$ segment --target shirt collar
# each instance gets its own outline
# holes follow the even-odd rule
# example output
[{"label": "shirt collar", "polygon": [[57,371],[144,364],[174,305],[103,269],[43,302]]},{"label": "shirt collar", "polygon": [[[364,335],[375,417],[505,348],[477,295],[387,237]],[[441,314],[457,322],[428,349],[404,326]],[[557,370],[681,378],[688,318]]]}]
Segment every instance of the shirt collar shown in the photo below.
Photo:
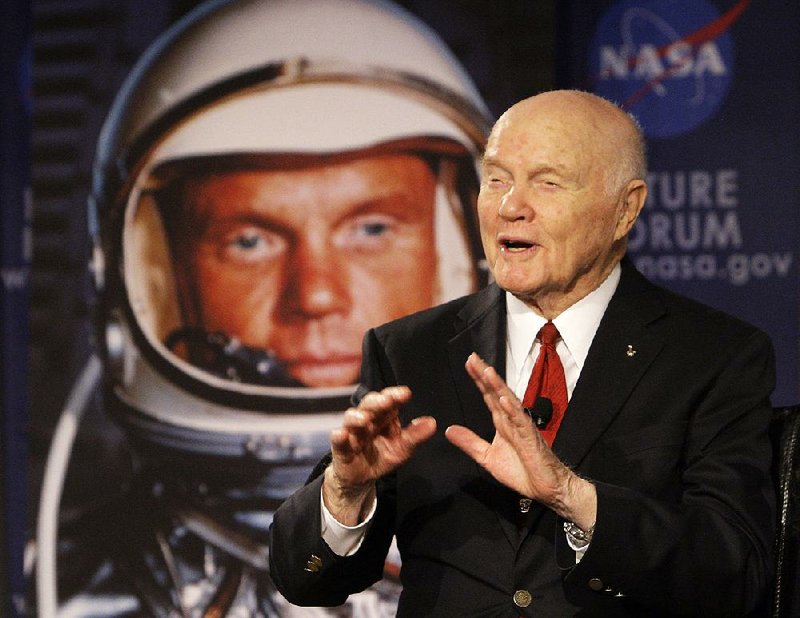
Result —
[{"label": "shirt collar", "polygon": [[[580,372],[583,367],[591,344],[604,313],[619,283],[621,268],[618,263],[603,283],[597,288],[557,316],[553,321]],[[523,302],[506,291],[508,342],[511,355],[518,367],[531,350],[533,341],[540,328],[546,323],[546,319],[536,313]]]}]

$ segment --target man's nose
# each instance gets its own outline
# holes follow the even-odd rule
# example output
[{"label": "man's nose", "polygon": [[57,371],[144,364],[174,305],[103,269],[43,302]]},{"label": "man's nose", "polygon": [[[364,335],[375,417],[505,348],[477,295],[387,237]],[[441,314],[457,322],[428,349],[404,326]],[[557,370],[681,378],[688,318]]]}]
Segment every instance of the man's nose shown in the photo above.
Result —
[{"label": "man's nose", "polygon": [[528,218],[532,216],[533,212],[532,206],[524,189],[518,185],[513,185],[500,199],[500,204],[498,210],[498,215],[503,219],[509,221],[514,221]]},{"label": "man's nose", "polygon": [[329,244],[323,241],[317,242],[301,242],[296,245],[290,259],[291,263],[285,285],[284,302],[289,313],[309,318],[317,318],[328,314],[345,312],[350,306],[350,293],[347,281],[347,271],[341,263],[341,258]]}]

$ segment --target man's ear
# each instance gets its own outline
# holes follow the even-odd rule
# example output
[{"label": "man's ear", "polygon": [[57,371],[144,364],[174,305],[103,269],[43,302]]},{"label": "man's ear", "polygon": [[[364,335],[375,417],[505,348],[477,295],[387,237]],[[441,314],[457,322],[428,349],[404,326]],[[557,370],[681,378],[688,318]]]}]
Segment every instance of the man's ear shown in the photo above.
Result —
[{"label": "man's ear", "polygon": [[647,187],[645,182],[640,179],[635,179],[628,182],[625,189],[622,194],[618,208],[618,219],[614,237],[615,241],[624,237],[630,232],[644,205],[647,197]]}]

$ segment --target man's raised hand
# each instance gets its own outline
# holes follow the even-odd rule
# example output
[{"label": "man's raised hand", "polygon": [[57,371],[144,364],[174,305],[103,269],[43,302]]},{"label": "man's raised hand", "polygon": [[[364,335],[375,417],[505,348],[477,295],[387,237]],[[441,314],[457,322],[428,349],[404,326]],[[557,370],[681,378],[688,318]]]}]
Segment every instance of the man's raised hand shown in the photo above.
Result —
[{"label": "man's raised hand", "polygon": [[400,407],[411,399],[411,390],[404,386],[387,387],[379,392],[370,392],[364,396],[358,406],[347,410],[344,415],[342,426],[331,433],[332,464],[326,469],[323,487],[323,497],[327,508],[340,523],[351,526],[360,522],[371,505],[376,480],[394,470],[408,460],[416,447],[434,434],[437,422],[431,417],[418,417],[405,427],[401,426],[399,416]]},{"label": "man's raised hand", "polygon": [[480,391],[491,414],[496,433],[490,444],[465,427],[454,425],[447,428],[446,437],[484,468],[501,483],[521,494],[541,502],[565,518],[587,528],[593,523],[596,515],[596,491],[591,483],[579,477],[557,458],[522,407],[520,401],[493,368],[485,363],[477,354],[471,354],[466,363],[466,369]]}]

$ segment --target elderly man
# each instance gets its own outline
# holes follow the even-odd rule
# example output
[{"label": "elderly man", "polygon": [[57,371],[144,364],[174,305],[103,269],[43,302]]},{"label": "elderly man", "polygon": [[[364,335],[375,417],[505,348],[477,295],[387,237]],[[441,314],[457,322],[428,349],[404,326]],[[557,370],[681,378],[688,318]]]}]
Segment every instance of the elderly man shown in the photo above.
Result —
[{"label": "elderly man", "polygon": [[360,400],[331,435],[332,458],[318,467],[321,473],[278,510],[272,528],[271,576],[282,593],[295,604],[337,604],[378,578],[391,534],[396,533],[403,560],[400,616],[562,616],[745,615],[758,607],[770,575],[773,509],[767,429],[774,378],[773,355],[768,337],[747,324],[650,284],[624,258],[626,239],[646,199],[644,141],[635,121],[611,103],[582,91],[554,91],[523,100],[505,113],[493,128],[483,160],[478,206],[483,246],[496,283],[477,293],[370,331],[365,338]]}]

